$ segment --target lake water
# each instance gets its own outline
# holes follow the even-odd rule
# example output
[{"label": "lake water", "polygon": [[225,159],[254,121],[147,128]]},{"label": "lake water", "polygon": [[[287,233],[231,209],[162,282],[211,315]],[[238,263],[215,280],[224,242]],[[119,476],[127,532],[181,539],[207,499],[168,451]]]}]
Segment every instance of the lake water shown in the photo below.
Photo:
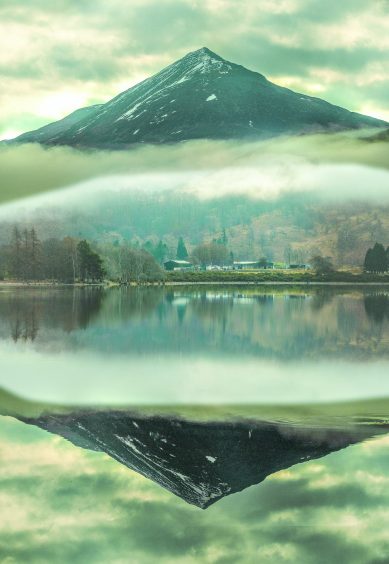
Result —
[{"label": "lake water", "polygon": [[330,563],[341,557],[343,562],[379,563],[389,562],[389,475],[389,291],[379,287],[237,286],[139,288],[0,288],[0,495],[4,508],[0,538],[0,555],[4,562],[153,562],[203,563],[267,562]]}]

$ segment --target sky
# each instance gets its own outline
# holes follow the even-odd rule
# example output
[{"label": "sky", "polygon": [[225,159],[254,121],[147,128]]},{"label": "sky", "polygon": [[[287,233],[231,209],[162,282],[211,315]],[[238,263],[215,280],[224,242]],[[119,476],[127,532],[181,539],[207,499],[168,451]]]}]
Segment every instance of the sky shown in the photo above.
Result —
[{"label": "sky", "polygon": [[53,3],[42,0],[0,0],[0,138],[8,138],[60,118],[80,107],[105,101],[193,50],[206,46],[225,58],[266,75],[270,80],[298,91],[317,96],[352,110],[389,120],[389,60],[388,55],[389,0],[381,0],[267,0],[133,0],[129,2],[122,0],[59,0]]}]

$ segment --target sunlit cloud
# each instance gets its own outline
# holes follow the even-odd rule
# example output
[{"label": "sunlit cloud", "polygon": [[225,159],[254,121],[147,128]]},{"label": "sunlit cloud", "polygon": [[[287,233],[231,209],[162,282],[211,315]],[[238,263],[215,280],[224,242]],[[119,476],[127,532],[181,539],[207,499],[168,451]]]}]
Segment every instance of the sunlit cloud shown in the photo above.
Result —
[{"label": "sunlit cloud", "polygon": [[38,106],[36,111],[37,115],[47,118],[48,117],[55,119],[60,119],[65,114],[70,113],[75,108],[83,106],[87,103],[87,96],[81,92],[73,92],[66,91],[62,92],[56,92],[45,97]]}]

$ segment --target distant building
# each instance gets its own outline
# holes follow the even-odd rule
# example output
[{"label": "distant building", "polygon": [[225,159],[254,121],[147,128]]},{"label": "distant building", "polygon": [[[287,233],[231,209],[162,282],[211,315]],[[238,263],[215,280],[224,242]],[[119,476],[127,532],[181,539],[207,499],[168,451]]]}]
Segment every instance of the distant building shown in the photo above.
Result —
[{"label": "distant building", "polygon": [[165,262],[164,261],[164,266],[165,270],[170,271],[178,270],[182,270],[193,267],[193,264],[187,261],[183,260],[169,260]]},{"label": "distant building", "polygon": [[264,269],[272,269],[274,268],[274,264],[272,262],[268,262],[265,264],[261,261],[234,261],[233,265],[233,269],[236,270],[243,270]]},{"label": "distant building", "polygon": [[308,264],[289,264],[289,269],[302,270],[307,270],[311,268],[312,267]]}]

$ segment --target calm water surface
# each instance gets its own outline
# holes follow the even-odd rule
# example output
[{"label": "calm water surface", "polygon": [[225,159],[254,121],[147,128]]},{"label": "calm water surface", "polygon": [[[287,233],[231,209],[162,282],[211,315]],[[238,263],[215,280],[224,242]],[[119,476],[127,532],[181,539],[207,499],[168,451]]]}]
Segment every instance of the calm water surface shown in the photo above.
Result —
[{"label": "calm water surface", "polygon": [[389,292],[375,288],[237,287],[115,289],[0,289],[0,495],[3,506],[0,525],[0,556],[3,562],[204,562],[208,563],[262,562],[329,563],[341,558],[345,562],[389,563],[389,427]]}]

